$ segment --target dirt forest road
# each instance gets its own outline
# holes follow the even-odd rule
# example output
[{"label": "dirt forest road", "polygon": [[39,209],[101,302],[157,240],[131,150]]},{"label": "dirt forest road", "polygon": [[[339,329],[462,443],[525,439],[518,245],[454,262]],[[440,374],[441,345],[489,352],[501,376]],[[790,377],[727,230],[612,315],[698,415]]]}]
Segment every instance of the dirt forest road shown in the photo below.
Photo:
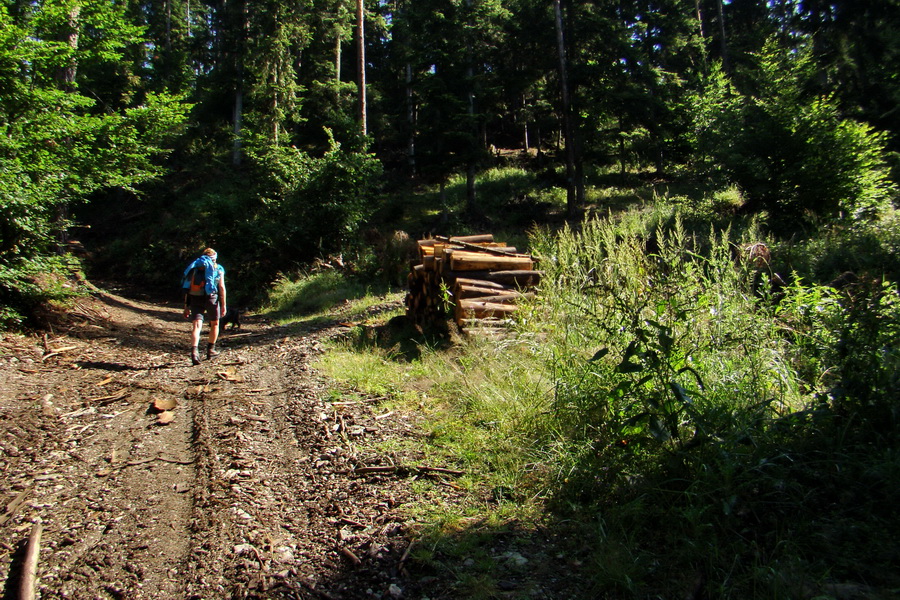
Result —
[{"label": "dirt forest road", "polygon": [[294,332],[249,318],[239,332],[224,335],[221,356],[194,367],[187,356],[188,326],[176,304],[158,304],[111,288],[78,302],[68,325],[42,336],[3,335],[0,344],[0,572],[4,598],[18,598],[29,537],[42,527],[35,596],[43,599],[408,598],[423,598],[407,571],[410,538],[400,511],[409,498],[408,481],[359,468],[386,465],[391,459],[370,451],[371,443],[392,436],[416,435],[411,415],[388,414],[376,399],[330,394],[328,384],[310,366],[324,338],[340,332],[338,323],[315,331]]}]

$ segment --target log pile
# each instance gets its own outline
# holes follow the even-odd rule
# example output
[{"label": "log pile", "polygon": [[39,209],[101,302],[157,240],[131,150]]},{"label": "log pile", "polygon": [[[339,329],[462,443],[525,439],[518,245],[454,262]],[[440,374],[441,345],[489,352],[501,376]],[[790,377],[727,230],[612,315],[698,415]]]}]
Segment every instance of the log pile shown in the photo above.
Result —
[{"label": "log pile", "polygon": [[492,234],[468,236],[444,237],[440,236],[418,241],[419,260],[413,263],[408,276],[407,314],[418,326],[429,327],[447,320],[449,313],[465,335],[505,336],[519,300],[533,298],[542,273],[535,269],[535,258],[501,242],[495,242]]}]

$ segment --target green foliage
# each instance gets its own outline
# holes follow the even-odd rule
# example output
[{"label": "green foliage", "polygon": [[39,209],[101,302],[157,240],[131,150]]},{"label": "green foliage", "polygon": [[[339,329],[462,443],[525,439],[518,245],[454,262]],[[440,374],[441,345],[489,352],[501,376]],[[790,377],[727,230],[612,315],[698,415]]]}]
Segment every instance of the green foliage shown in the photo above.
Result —
[{"label": "green foliage", "polygon": [[343,279],[340,274],[332,271],[327,271],[304,277],[290,279],[283,277],[276,281],[269,296],[268,305],[274,312],[301,314],[317,312],[337,304],[342,298],[341,290]]},{"label": "green foliage", "polygon": [[283,319],[295,318],[323,312],[338,306],[346,300],[365,297],[370,291],[368,287],[335,271],[325,271],[306,275],[293,277],[281,276],[273,285],[263,306],[264,311],[271,312]]},{"label": "green foliage", "polygon": [[[198,154],[196,169],[182,174],[186,184],[176,195],[161,189],[149,199],[153,214],[151,218],[129,224],[132,233],[103,249],[97,260],[107,269],[126,270],[129,278],[175,293],[183,266],[206,246],[215,247],[228,273],[228,285],[235,299],[246,305],[262,300],[267,286],[283,274],[304,270],[316,259],[339,255],[354,246],[360,226],[376,207],[375,192],[382,166],[372,155],[344,151],[336,142],[329,151],[318,157],[298,149],[254,140],[247,148],[248,159],[240,170],[218,165],[215,156]],[[128,264],[119,269],[120,256],[129,256]],[[112,198],[104,201],[117,206],[118,200]],[[106,219],[104,210],[96,219]]]},{"label": "green foliage", "polygon": [[[232,256],[236,278],[251,287],[267,283],[273,272],[291,270],[317,257],[340,252],[355,235],[360,225],[374,208],[371,192],[380,173],[380,163],[370,155],[344,152],[337,146],[318,159],[292,148],[272,146],[252,150],[250,154],[254,159],[255,185],[250,186],[243,195],[235,198],[235,214],[243,214],[242,219],[221,215],[222,220],[202,224],[198,236],[207,239],[216,238],[225,256]],[[209,209],[220,211],[219,202],[213,198]]]},{"label": "green foliage", "polygon": [[777,242],[773,247],[773,268],[780,273],[795,272],[806,281],[827,284],[848,271],[859,277],[884,278],[893,281],[900,281],[900,212],[891,209],[877,218],[853,222],[846,225],[820,228],[812,235],[808,237]]},{"label": "green foliage", "polygon": [[[751,242],[766,242],[775,257],[789,249],[766,238],[752,223],[733,228],[688,228],[671,205],[697,208],[692,226],[719,203],[735,203],[739,194],[730,189],[696,200],[684,196],[610,219],[587,219],[576,228],[532,230],[531,246],[546,274],[536,303],[520,310],[515,338],[445,346],[391,323],[355,326],[320,364],[331,376],[359,389],[385,396],[388,406],[417,412],[427,433],[409,446],[391,445],[390,452],[409,452],[464,469],[458,503],[432,503],[428,484],[422,481],[422,504],[412,509],[428,546],[413,558],[435,569],[461,556],[475,558],[449,575],[463,586],[477,580],[486,590],[503,574],[489,564],[491,535],[502,535],[522,548],[530,534],[485,524],[503,515],[516,517],[525,530],[537,520],[564,539],[547,552],[579,559],[579,587],[589,597],[649,597],[702,593],[712,597],[770,598],[799,596],[798,586],[827,597],[834,585],[871,590],[872,597],[889,596],[899,583],[891,566],[898,527],[893,508],[900,485],[896,400],[900,384],[900,302],[895,285],[867,275],[843,292],[796,277],[775,295],[766,286],[768,266],[742,259]],[[822,233],[825,241],[804,247],[812,264],[830,247],[844,245],[848,253],[873,253],[859,263],[876,264],[895,239],[889,218],[857,229],[835,227]],[[852,241],[867,229],[867,243]]]},{"label": "green foliage", "polygon": [[720,69],[713,69],[703,90],[690,100],[695,105],[693,143],[700,156],[705,158],[707,171],[720,170],[747,194],[749,207],[770,212],[773,224],[789,225],[814,215],[832,218],[844,214],[856,217],[871,216],[888,205],[896,190],[888,178],[884,150],[886,138],[868,125],[842,117],[834,100],[827,96],[806,92],[816,69],[808,50],[788,51],[770,41],[758,57],[759,65],[753,89],[742,93],[736,90]]},{"label": "green foliage", "polygon": [[79,271],[80,265],[74,260],[58,256],[39,256],[29,259],[18,257],[10,263],[0,261],[0,330],[11,329],[16,330],[35,323],[34,316],[46,303],[63,302],[79,293],[77,286],[72,283],[76,279],[73,275]]},{"label": "green foliage", "polygon": [[[0,288],[11,304],[20,308],[32,305],[35,291],[28,282],[33,266],[44,262],[68,227],[69,206],[82,202],[100,190],[112,187],[130,189],[160,174],[158,158],[165,153],[164,146],[179,131],[189,107],[182,99],[162,94],[146,96],[142,104],[118,111],[99,110],[97,101],[70,90],[61,90],[48,74],[75,59],[59,42],[37,36],[62,25],[68,14],[58,6],[48,5],[46,11],[35,8],[34,18],[27,22],[34,30],[14,24],[5,7],[0,7],[0,99],[0,268],[5,272]],[[94,45],[86,41],[88,61],[110,61],[118,58],[117,49],[128,40],[119,38]],[[87,11],[85,18],[90,23],[94,12]]]},{"label": "green foliage", "polygon": [[[831,543],[820,549],[823,562],[798,560],[799,547],[819,547],[820,539],[864,523],[871,513],[883,526],[900,481],[895,475],[864,501],[866,510],[851,510],[844,500],[832,505],[863,472],[892,467],[898,416],[900,317],[896,284],[869,280],[846,292],[794,281],[777,301],[755,292],[755,266],[733,261],[731,244],[759,238],[729,241],[728,231],[689,237],[678,227],[657,230],[650,245],[645,234],[626,222],[585,222],[578,232],[536,233],[534,245],[548,273],[542,296],[545,322],[554,324],[548,342],[541,346],[554,381],[554,408],[540,428],[557,461],[556,507],[608,507],[605,520],[614,533],[611,542],[629,540],[637,530],[654,540],[654,549],[628,541],[637,561],[658,561],[663,554],[670,576],[685,568],[698,569],[714,582],[728,572],[731,582],[716,594],[783,594],[792,571],[818,578],[831,566],[835,577],[870,578],[842,557],[846,551]],[[867,560],[885,564],[877,549],[853,546]],[[762,570],[732,571],[734,555]],[[878,548],[890,543],[890,533],[876,535]],[[622,582],[610,581],[602,585],[609,593]],[[891,577],[880,579],[882,585],[892,586]],[[807,509],[812,496],[817,510]],[[751,532],[749,539],[732,531]],[[871,453],[873,444],[885,452]]]},{"label": "green foliage", "polygon": [[[603,222],[584,222],[579,234],[565,230],[551,244],[539,235],[536,250],[548,266],[548,298],[560,298],[551,304],[558,322],[566,324],[551,352],[559,382],[556,392],[556,428],[568,442],[589,443],[602,461],[607,452],[638,457],[648,448],[685,448],[725,434],[712,416],[734,423],[738,410],[765,405],[774,394],[787,406],[800,400],[777,352],[781,342],[765,313],[754,310],[751,270],[734,268],[728,234],[711,234],[703,243],[695,237],[688,237],[677,220],[673,231],[657,230],[650,237]],[[596,351],[590,359],[575,349],[593,347]]]},{"label": "green foliage", "polygon": [[900,354],[896,351],[900,340],[900,300],[895,284],[887,281],[862,280],[843,295],[828,287],[802,285],[798,280],[787,291],[776,312],[791,338],[795,363],[805,365],[811,372],[805,379],[819,399],[831,401],[837,414],[850,415],[863,420],[875,430],[881,431],[900,418],[894,405],[897,392],[900,388]]}]

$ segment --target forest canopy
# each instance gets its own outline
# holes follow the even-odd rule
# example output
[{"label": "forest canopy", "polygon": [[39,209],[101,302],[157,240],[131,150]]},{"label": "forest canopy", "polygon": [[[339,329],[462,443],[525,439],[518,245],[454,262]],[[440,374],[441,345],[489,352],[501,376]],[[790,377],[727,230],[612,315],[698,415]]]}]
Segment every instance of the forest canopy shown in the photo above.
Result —
[{"label": "forest canopy", "polygon": [[478,192],[478,175],[498,163],[498,149],[515,150],[565,196],[564,214],[574,218],[586,204],[585,181],[597,173],[649,174],[660,180],[689,180],[739,188],[747,212],[764,213],[786,233],[803,223],[870,218],[896,198],[891,169],[898,146],[900,84],[895,76],[900,48],[898,1],[622,0],[616,2],[508,0],[233,1],[201,0],[2,0],[0,18],[0,321],[17,323],[46,290],[35,284],[40,272],[63,269],[70,235],[104,237],[107,266],[154,284],[171,287],[176,266],[204,244],[227,248],[239,276],[249,287],[355,243],[384,198],[410,185],[444,186],[455,175],[466,178],[465,214],[477,217],[486,198]]}]

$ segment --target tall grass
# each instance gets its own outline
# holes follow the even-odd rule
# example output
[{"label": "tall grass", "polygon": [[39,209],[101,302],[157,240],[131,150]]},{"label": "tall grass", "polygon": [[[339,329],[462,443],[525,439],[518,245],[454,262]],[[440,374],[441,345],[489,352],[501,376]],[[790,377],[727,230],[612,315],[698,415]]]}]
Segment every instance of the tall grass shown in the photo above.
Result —
[{"label": "tall grass", "polygon": [[751,240],[729,240],[730,232],[709,232],[704,238],[687,234],[677,218],[671,231],[660,228],[647,232],[607,220],[588,220],[577,232],[567,228],[558,233],[534,232],[534,250],[546,272],[542,294],[542,321],[554,324],[550,343],[542,346],[556,382],[553,417],[549,424],[564,443],[589,443],[600,459],[611,448],[618,455],[623,444],[631,449],[657,446],[678,449],[721,435],[723,422],[732,430],[754,407],[784,410],[799,407],[803,401],[799,383],[784,359],[785,340],[771,310],[761,304],[753,289],[760,277],[752,263],[736,264],[733,255]]},{"label": "tall grass", "polygon": [[[728,230],[688,235],[677,217],[670,228],[643,229],[628,221],[588,220],[577,230],[535,231],[532,246],[546,272],[540,303],[530,321],[547,323],[548,339],[539,347],[555,387],[552,408],[540,425],[556,480],[551,504],[557,511],[600,512],[606,525],[592,542],[601,553],[611,545],[626,550],[634,564],[656,564],[656,572],[609,573],[599,559],[594,581],[605,594],[654,592],[653,577],[676,581],[681,573],[696,573],[710,597],[794,597],[839,581],[872,578],[834,544],[821,544],[821,539],[864,524],[863,513],[830,504],[853,494],[886,527],[892,495],[900,489],[896,465],[898,404],[900,316],[896,287],[889,283],[870,283],[848,295],[798,280],[778,298],[768,296],[766,264],[750,260],[742,250],[761,235],[751,229],[739,237]],[[891,537],[899,530],[896,520],[867,547],[853,545],[862,558],[887,567]],[[853,486],[856,476],[873,471],[892,473],[878,492],[861,498]],[[895,577],[875,577],[881,585],[897,585]]]},{"label": "tall grass", "polygon": [[[797,272],[783,289],[769,288],[770,266],[747,255],[748,246],[760,242],[782,249],[751,223],[735,228],[689,228],[676,211],[657,204],[614,218],[589,218],[575,228],[532,230],[529,243],[545,274],[537,300],[520,313],[517,339],[450,345],[406,332],[372,336],[360,329],[326,356],[323,367],[357,387],[389,396],[397,408],[418,411],[426,433],[405,449],[466,471],[456,483],[462,496],[457,502],[425,502],[411,511],[423,537],[414,558],[439,569],[444,560],[475,556],[472,567],[454,567],[453,576],[487,594],[502,574],[489,559],[491,532],[510,536],[508,524],[542,523],[566,534],[559,543],[578,554],[585,597],[800,598],[852,593],[865,597],[888,597],[900,584],[895,568],[900,527],[893,506],[900,489],[900,406],[900,303],[894,283],[867,275],[845,292],[817,284]],[[867,249],[889,245],[895,236],[873,223]],[[794,244],[814,261],[825,255],[815,243]]]}]

